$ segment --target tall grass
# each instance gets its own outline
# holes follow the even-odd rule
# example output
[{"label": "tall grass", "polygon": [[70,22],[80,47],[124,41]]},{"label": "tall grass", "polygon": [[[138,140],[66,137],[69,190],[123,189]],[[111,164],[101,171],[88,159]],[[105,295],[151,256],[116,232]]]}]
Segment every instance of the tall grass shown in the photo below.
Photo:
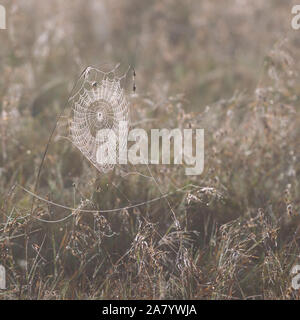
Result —
[{"label": "tall grass", "polygon": [[[251,1],[250,5],[228,0],[221,4],[216,1],[135,1],[127,2],[118,0],[98,2],[70,1],[52,1],[48,3],[33,1],[5,3],[10,18],[7,31],[1,33],[0,96],[1,115],[0,176],[0,262],[7,272],[7,290],[0,290],[1,299],[299,299],[299,292],[292,289],[291,269],[299,260],[299,208],[300,204],[299,163],[300,120],[299,115],[299,44],[297,33],[290,31],[290,1]],[[50,133],[80,71],[89,64],[101,65],[103,61],[120,62],[135,65],[137,90],[133,95],[129,78],[127,88],[132,122],[148,130],[152,128],[205,128],[205,169],[203,175],[192,177],[185,176],[183,168],[172,166],[154,166],[150,168],[163,194],[170,193],[168,200],[180,224],[180,228],[176,227],[165,198],[137,207],[125,209],[134,203],[145,202],[162,195],[153,180],[136,174],[121,176],[117,170],[104,175],[99,173],[66,141],[54,136],[44,161],[36,193],[49,202],[36,199],[32,210],[32,196],[19,186],[34,190],[39,167]],[[147,175],[147,167],[129,168]],[[120,207],[124,210],[108,213],[101,211]],[[58,207],[53,202],[74,208],[70,210]],[[100,212],[85,213],[80,210],[95,210]]]}]

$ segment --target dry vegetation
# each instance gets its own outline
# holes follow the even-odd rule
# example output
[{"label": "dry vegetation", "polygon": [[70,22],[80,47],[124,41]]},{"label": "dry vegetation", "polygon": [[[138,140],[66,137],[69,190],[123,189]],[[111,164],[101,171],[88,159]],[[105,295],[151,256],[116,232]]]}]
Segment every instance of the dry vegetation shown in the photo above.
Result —
[{"label": "dry vegetation", "polygon": [[[4,1],[9,19],[8,29],[0,34],[0,137],[0,263],[7,269],[7,290],[0,290],[1,299],[298,299],[300,294],[291,288],[291,267],[300,262],[300,214],[299,159],[300,131],[299,32],[293,31],[290,26],[292,1],[259,0],[193,1],[106,0],[102,1],[47,1],[28,0],[24,1]],[[18,185],[33,191],[44,150],[50,133],[77,77],[87,65],[101,66],[104,62],[134,65],[137,72],[137,94],[133,96],[129,78],[127,85],[132,123],[142,122],[143,128],[205,128],[205,171],[201,176],[189,177],[184,175],[184,170],[172,167],[154,166],[151,170],[158,184],[139,175],[120,176],[117,170],[105,175],[98,173],[69,142],[54,137],[44,162],[37,193],[48,200],[75,208],[72,212],[33,198]],[[184,186],[188,187],[167,197],[181,226],[175,227],[166,198],[135,208],[109,213],[84,213],[77,209],[105,210],[150,200],[164,193],[172,192]],[[137,170],[147,173],[144,167]],[[46,222],[63,219],[55,223]]]}]

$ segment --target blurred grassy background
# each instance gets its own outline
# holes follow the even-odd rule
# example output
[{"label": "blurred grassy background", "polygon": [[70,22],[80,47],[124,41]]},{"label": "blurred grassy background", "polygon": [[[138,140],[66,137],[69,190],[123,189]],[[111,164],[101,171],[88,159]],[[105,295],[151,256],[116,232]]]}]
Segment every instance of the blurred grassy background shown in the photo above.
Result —
[{"label": "blurred grassy background", "polygon": [[[185,1],[111,0],[19,1],[1,1],[6,8],[8,21],[7,30],[0,30],[0,126],[1,130],[0,161],[0,261],[8,270],[8,290],[0,292],[2,298],[66,299],[85,298],[215,298],[239,298],[277,299],[299,298],[299,293],[291,289],[290,267],[298,261],[299,193],[299,144],[300,140],[298,63],[299,55],[299,33],[291,28],[291,9],[294,1],[261,0]],[[205,128],[205,171],[200,177],[186,177],[182,169],[159,166],[152,169],[164,193],[192,183],[194,188],[174,194],[169,200],[182,227],[178,230],[174,227],[169,208],[164,200],[133,210],[124,210],[118,214],[85,215],[75,211],[73,217],[65,222],[53,224],[37,221],[36,217],[48,220],[61,219],[71,212],[36,200],[32,210],[32,197],[15,185],[19,184],[33,190],[37,172],[50,133],[74,83],[83,69],[89,65],[100,67],[119,63],[126,69],[129,64],[135,67],[137,94],[133,96],[129,78],[127,88],[132,122],[153,118],[144,128]],[[106,175],[99,174],[69,142],[59,140],[55,135],[44,163],[38,191],[43,197],[71,207],[99,209],[110,209],[152,199],[161,194],[155,184],[138,176],[120,177],[117,170]]]}]

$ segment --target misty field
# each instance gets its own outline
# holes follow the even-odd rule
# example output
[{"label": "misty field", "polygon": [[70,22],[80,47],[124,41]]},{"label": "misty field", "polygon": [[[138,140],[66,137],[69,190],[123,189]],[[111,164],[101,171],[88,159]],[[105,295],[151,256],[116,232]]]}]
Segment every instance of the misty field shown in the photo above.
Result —
[{"label": "misty field", "polygon": [[[0,30],[0,264],[6,269],[6,289],[0,290],[0,299],[299,299],[300,292],[292,287],[292,268],[300,263],[300,78],[300,32],[291,28],[293,1],[271,0],[203,0],[133,0],[129,1],[115,0],[16,1],[2,0],[7,16],[7,30]],[[108,72],[120,64],[115,73],[122,79],[121,83],[128,105],[130,125],[149,131],[153,128],[204,129],[204,170],[201,175],[185,175],[185,165],[120,165],[106,172],[99,171],[65,134],[72,110],[68,100],[88,65]]]}]

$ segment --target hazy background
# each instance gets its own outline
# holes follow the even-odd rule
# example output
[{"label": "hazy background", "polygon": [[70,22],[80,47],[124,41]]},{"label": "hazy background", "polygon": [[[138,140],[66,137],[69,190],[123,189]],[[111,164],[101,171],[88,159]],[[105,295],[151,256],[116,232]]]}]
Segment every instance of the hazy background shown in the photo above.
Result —
[{"label": "hazy background", "polygon": [[102,64],[119,62],[134,65],[138,75],[137,81],[140,92],[157,91],[174,93],[183,92],[192,103],[193,108],[200,108],[224,96],[229,97],[237,90],[253,90],[257,84],[265,55],[270,51],[275,42],[294,32],[290,29],[292,1],[269,0],[265,1],[255,0],[251,1],[235,0],[211,1],[148,1],[144,0],[122,1],[117,0],[107,1],[82,1],[78,0],[66,1],[29,1],[3,1],[7,8],[8,26],[7,32],[1,32],[1,69],[8,67],[12,64],[25,68],[33,67],[35,72],[28,70],[27,76],[31,78],[31,87],[35,91],[51,81],[61,78],[66,82],[72,80],[87,65],[101,66]]},{"label": "hazy background", "polygon": [[[40,1],[36,0],[0,0],[7,10],[7,30],[0,30],[0,231],[0,261],[7,269],[8,290],[0,293],[3,298],[71,299],[82,298],[162,298],[229,298],[279,299],[299,298],[299,294],[291,289],[290,269],[299,258],[299,148],[300,138],[299,105],[300,99],[299,64],[300,32],[291,29],[291,10],[296,1],[278,0],[156,0],[63,0]],[[185,177],[182,168],[157,166],[152,169],[162,192],[170,192],[192,183],[196,189],[180,192],[169,199],[181,226],[176,230],[166,201],[159,201],[135,210],[125,210],[119,215],[82,215],[75,210],[74,217],[61,223],[46,223],[35,219],[53,220],[65,218],[71,212],[37,200],[32,207],[32,197],[17,185],[33,190],[42,156],[51,131],[74,83],[83,69],[90,65],[101,68],[118,64],[125,71],[130,64],[136,71],[136,95],[132,95],[132,78],[130,72],[125,87],[129,102],[132,121],[152,120],[144,128],[205,128],[205,170],[201,176]],[[68,141],[60,141],[55,134],[45,160],[37,193],[49,200],[80,209],[110,209],[150,200],[161,195],[159,188],[151,181],[135,175],[123,179],[115,172],[104,175],[97,172]]]}]

